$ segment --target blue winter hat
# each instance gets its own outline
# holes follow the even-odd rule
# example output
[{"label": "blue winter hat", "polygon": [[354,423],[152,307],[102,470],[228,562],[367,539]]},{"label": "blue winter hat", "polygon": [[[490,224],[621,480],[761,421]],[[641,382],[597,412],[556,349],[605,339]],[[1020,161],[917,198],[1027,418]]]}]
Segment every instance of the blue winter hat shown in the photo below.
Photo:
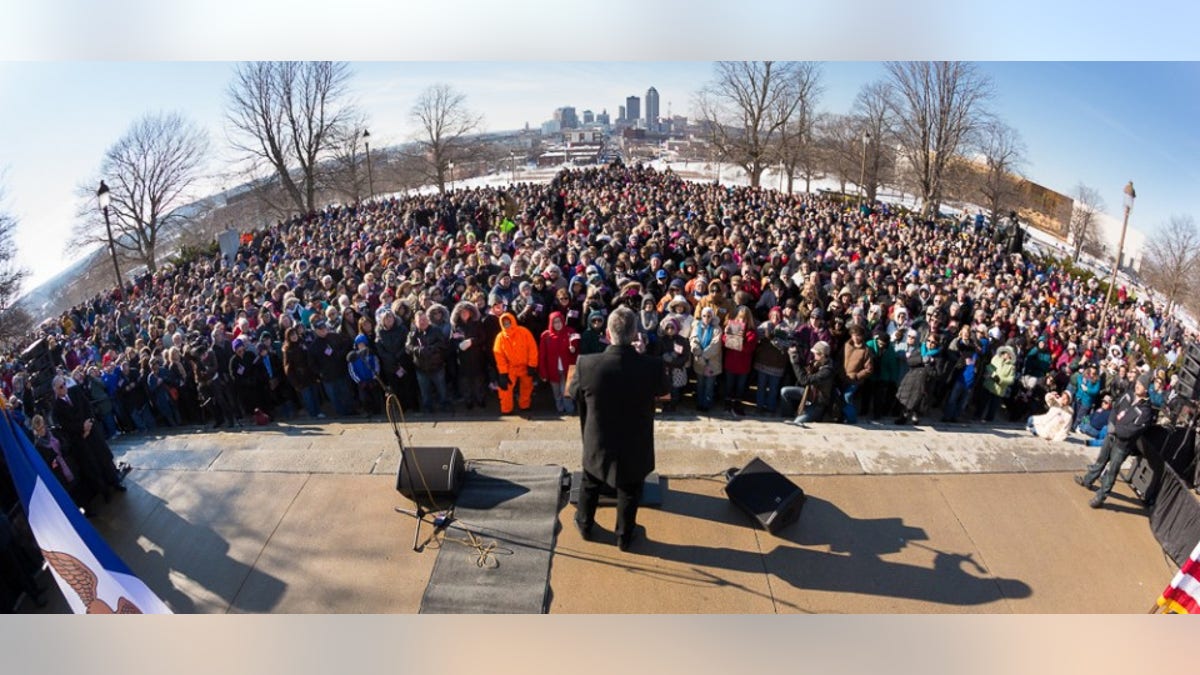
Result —
[{"label": "blue winter hat", "polygon": [[355,346],[364,345],[368,344],[368,339],[364,334],[360,334],[356,336],[354,342]]},{"label": "blue winter hat", "polygon": [[235,338],[232,342],[232,349],[236,350],[240,348],[245,346],[245,343],[242,338],[238,337],[240,338]]}]

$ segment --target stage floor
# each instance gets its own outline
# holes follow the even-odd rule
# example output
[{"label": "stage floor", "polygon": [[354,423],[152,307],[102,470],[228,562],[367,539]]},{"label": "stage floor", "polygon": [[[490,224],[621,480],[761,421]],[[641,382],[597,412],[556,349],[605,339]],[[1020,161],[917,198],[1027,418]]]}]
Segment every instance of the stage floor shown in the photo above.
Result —
[{"label": "stage floor", "polygon": [[[550,570],[550,613],[1145,613],[1174,573],[1149,528],[1141,505],[1123,481],[1101,511],[1088,508],[1089,493],[1071,480],[1091,459],[1092,450],[1075,443],[1045,444],[1010,426],[990,429],[819,425],[802,431],[772,421],[705,418],[659,423],[659,471],[668,477],[663,505],[639,512],[645,535],[623,554],[612,543],[613,508],[600,508],[594,541],[583,541],[571,523],[573,505],[563,507]],[[411,551],[413,521],[393,508],[411,505],[394,490],[398,452],[386,423],[353,422],[322,425],[280,425],[238,433],[186,433],[122,441],[113,449],[134,465],[129,489],[93,521],[128,565],[178,613],[417,613],[437,551]],[[579,468],[577,419],[416,420],[410,425],[415,445],[460,445],[468,457]],[[717,473],[757,455],[791,476],[810,496],[798,520],[775,536],[758,529],[725,498]],[[46,612],[67,611],[55,591]]]}]

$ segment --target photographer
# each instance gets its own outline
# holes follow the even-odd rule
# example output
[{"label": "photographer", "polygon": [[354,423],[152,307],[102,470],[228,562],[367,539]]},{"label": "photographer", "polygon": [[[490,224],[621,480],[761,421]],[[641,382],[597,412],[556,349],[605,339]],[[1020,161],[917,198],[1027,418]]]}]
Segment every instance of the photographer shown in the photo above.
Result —
[{"label": "photographer", "polygon": [[820,340],[810,350],[812,358],[807,366],[802,365],[802,357],[799,348],[795,346],[789,347],[788,354],[797,382],[796,386],[785,387],[780,391],[783,400],[797,405],[797,416],[786,423],[796,425],[822,421],[831,401],[834,372],[830,356],[829,344]]}]

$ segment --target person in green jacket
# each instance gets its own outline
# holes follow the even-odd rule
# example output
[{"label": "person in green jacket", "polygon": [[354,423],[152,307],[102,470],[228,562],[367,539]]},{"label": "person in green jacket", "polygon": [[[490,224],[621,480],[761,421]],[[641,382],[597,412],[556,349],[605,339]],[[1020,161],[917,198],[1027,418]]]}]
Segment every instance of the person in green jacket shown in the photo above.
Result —
[{"label": "person in green jacket", "polygon": [[866,343],[876,365],[866,384],[866,390],[863,395],[864,415],[871,413],[873,420],[890,414],[900,379],[901,362],[898,354],[892,346],[889,337],[885,331],[880,331]]},{"label": "person in green jacket", "polygon": [[1015,354],[1012,347],[1005,345],[1000,347],[987,366],[983,383],[985,399],[983,418],[984,422],[992,422],[999,409],[999,405],[1016,378],[1015,365]]},{"label": "person in green jacket", "polygon": [[596,310],[589,313],[587,327],[582,332],[579,347],[579,355],[600,353],[604,351],[606,342],[604,333],[606,317],[603,312]]}]

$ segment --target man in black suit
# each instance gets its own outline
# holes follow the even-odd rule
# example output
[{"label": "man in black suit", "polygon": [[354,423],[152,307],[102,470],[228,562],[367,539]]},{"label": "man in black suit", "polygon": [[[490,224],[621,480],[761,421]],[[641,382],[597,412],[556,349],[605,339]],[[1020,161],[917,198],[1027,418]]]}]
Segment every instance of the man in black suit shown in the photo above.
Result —
[{"label": "man in black suit", "polygon": [[628,549],[633,539],[637,510],[645,478],[654,468],[654,426],[655,398],[669,394],[671,384],[661,358],[643,354],[634,344],[638,336],[637,315],[627,307],[620,307],[609,315],[606,331],[610,344],[602,353],[579,357],[568,391],[578,407],[583,439],[583,478],[575,518],[576,525],[584,539],[589,539],[602,484],[616,489],[618,511],[615,531],[619,548],[623,551]]},{"label": "man in black suit", "polygon": [[114,464],[112,454],[95,419],[87,394],[80,385],[68,389],[65,376],[57,375],[52,381],[54,399],[51,408],[55,423],[62,429],[85,484],[89,485],[95,493],[104,495],[105,502],[109,501],[113,490],[124,492],[126,488],[122,483],[122,475]]}]

